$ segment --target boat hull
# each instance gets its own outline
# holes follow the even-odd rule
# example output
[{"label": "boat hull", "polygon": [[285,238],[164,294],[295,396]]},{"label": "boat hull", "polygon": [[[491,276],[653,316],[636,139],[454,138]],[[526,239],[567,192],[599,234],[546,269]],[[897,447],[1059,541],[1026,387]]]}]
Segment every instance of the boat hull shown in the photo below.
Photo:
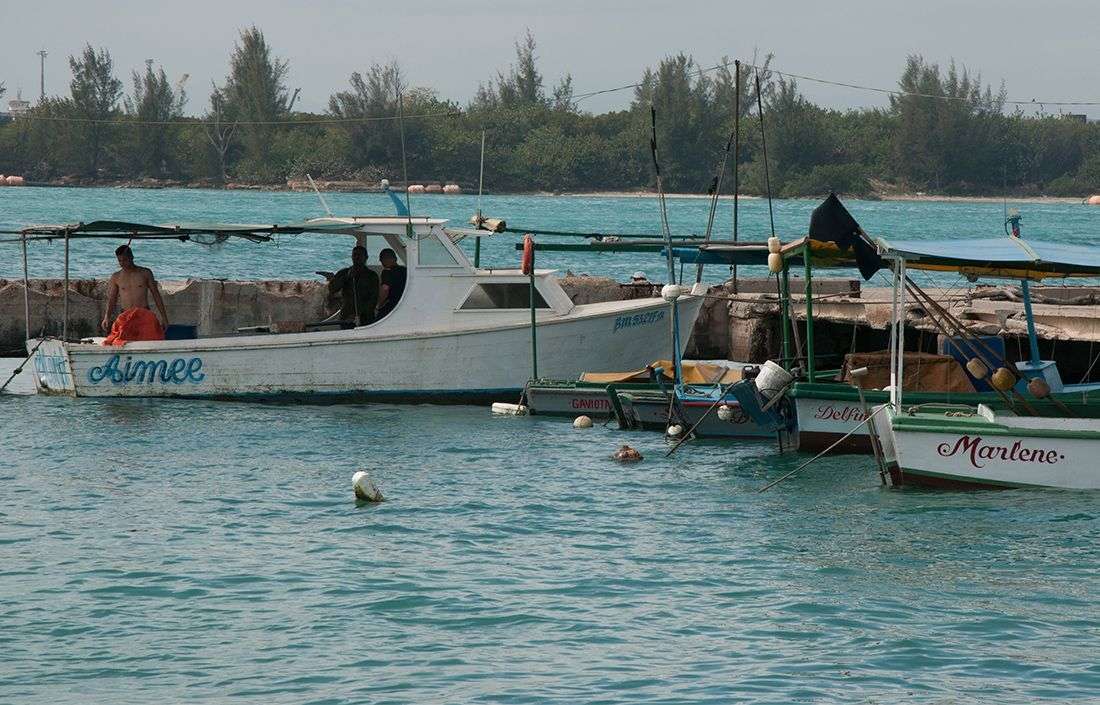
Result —
[{"label": "boat hull", "polygon": [[860,425],[866,416],[859,402],[841,398],[829,399],[794,397],[797,422],[797,446],[800,451],[821,452],[833,445],[837,444],[830,452],[836,454],[868,454],[872,452],[870,437],[865,424]]},{"label": "boat hull", "polygon": [[542,380],[537,383],[530,384],[527,389],[527,405],[533,414],[544,416],[573,417],[584,415],[602,419],[611,417],[615,414],[608,388],[635,387],[641,389],[656,388],[655,384],[642,383],[634,384],[618,384],[608,385],[582,382],[560,383]]},{"label": "boat hull", "polygon": [[[883,418],[879,429],[886,464],[892,485],[952,489],[979,489],[1033,487],[1072,489],[1100,489],[1100,469],[1095,460],[1100,441],[1100,431],[1077,431],[1065,428],[1067,420],[1054,418],[1025,419],[1021,428],[991,422],[979,413],[963,416],[966,412],[898,414],[888,407],[878,415]],[[1100,422],[1088,419],[1072,420],[1100,429]],[[1025,428],[1029,422],[1041,428]]]},{"label": "boat hull", "polygon": [[[35,354],[36,384],[40,392],[96,397],[156,397],[351,400],[365,399],[422,402],[476,402],[519,394],[532,371],[530,326],[513,325],[466,331],[378,336],[361,329],[332,332],[136,343],[120,348],[46,341]],[[576,376],[587,369],[630,368],[667,354],[672,344],[666,303],[656,300],[624,310],[619,308],[538,323],[538,366],[540,373],[560,377]],[[686,339],[702,302],[698,297],[680,301],[682,340]],[[622,325],[626,315],[645,321],[647,325]]]},{"label": "boat hull", "polygon": [[[834,443],[839,444],[829,452],[833,454],[872,454],[872,449],[867,424],[862,424],[864,415],[857,388],[841,383],[814,383],[800,382],[795,384],[790,394],[794,401],[797,423],[797,448],[802,451],[821,452]],[[995,408],[1006,408],[1005,400],[996,392],[904,392],[905,405],[948,404],[975,406],[982,403]],[[869,409],[888,401],[890,393],[880,390],[864,390],[864,398]],[[1080,396],[1072,391],[1073,387],[1067,386],[1065,392],[1054,396],[1066,403],[1073,403]],[[1027,399],[1028,403],[1035,404],[1035,399]]]},{"label": "boat hull", "polygon": [[[727,402],[732,411],[732,418],[727,421],[721,419],[712,399],[681,398],[673,412],[673,423],[684,423],[688,429],[693,428],[696,436],[706,438],[748,438],[775,439],[775,433],[759,426],[747,414],[741,413],[739,403],[733,399]],[[669,397],[659,392],[620,392],[618,396],[624,417],[629,427],[665,432],[669,424]]]}]

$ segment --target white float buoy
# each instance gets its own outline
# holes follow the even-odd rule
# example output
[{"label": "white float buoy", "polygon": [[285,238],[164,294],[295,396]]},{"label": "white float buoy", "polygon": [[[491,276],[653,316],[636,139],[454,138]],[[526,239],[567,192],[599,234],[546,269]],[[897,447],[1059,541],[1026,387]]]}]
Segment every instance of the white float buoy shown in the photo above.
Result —
[{"label": "white float buoy", "polygon": [[498,415],[520,416],[527,415],[529,409],[524,405],[498,402],[492,404],[491,410],[493,414]]},{"label": "white float buoy", "polygon": [[678,424],[672,424],[667,429],[667,435],[670,437],[678,437],[683,434],[684,430],[682,426]]},{"label": "white float buoy", "polygon": [[380,181],[380,186],[384,191],[389,190],[390,184],[389,180],[384,178]]},{"label": "white float buoy", "polygon": [[780,253],[781,249],[781,240],[777,237],[773,236],[768,238],[767,242],[768,252],[771,253],[776,254]]},{"label": "white float buoy", "polygon": [[361,470],[354,473],[352,480],[353,488],[356,499],[369,502],[380,502],[384,501],[384,497],[366,471]]},{"label": "white float buoy", "polygon": [[661,294],[662,297],[665,301],[670,302],[676,301],[683,293],[683,289],[679,285],[673,284],[667,284],[662,287]]},{"label": "white float buoy", "polygon": [[718,418],[722,421],[727,422],[733,419],[733,413],[732,409],[729,405],[723,404],[717,410]]},{"label": "white float buoy", "polygon": [[592,428],[593,424],[592,420],[589,416],[585,415],[581,415],[576,418],[573,422],[573,427],[576,429],[583,429]]}]

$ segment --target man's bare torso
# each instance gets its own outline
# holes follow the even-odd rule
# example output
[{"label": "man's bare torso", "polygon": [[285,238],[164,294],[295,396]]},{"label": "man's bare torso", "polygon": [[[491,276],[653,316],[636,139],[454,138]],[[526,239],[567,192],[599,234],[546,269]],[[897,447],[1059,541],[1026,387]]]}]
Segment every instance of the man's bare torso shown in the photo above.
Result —
[{"label": "man's bare torso", "polygon": [[121,269],[112,275],[111,282],[117,287],[119,296],[119,303],[122,310],[133,308],[148,308],[148,297],[153,278],[152,271],[147,267],[134,266],[131,270]]}]

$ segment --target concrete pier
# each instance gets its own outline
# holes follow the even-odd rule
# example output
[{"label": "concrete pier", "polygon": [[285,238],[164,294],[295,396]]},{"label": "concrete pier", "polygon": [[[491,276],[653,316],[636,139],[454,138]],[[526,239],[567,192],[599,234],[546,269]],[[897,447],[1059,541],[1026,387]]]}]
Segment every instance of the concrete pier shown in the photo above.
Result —
[{"label": "concrete pier", "polygon": [[[191,280],[160,282],[171,321],[197,326],[200,336],[232,335],[241,327],[262,325],[294,330],[325,317],[326,285],[321,281],[257,281]],[[774,279],[741,279],[735,291],[731,283],[711,287],[688,344],[687,357],[759,362],[780,357],[782,336],[778,295]],[[820,278],[814,281],[815,348],[824,367],[839,366],[846,352],[886,349],[890,314],[890,289],[861,287],[857,280]],[[1088,373],[1100,374],[1092,365],[1100,340],[1100,287],[1032,287],[1036,326],[1043,358],[1057,360],[1067,380],[1075,381]],[[936,301],[948,301],[953,314],[974,334],[1004,336],[1010,361],[1026,357],[1026,325],[1019,293],[1013,287],[985,287],[927,291]],[[98,335],[106,298],[105,280],[72,280],[69,295],[69,329],[71,338]],[[657,296],[660,283],[621,283],[602,277],[568,276],[561,280],[566,292],[576,304]],[[0,355],[17,356],[25,347],[23,280],[0,280]],[[35,279],[30,282],[31,335],[61,334],[63,282],[57,279]],[[910,301],[907,320],[907,344],[910,349],[935,350],[938,331],[924,310]],[[801,340],[805,340],[805,303],[802,294],[793,293],[793,311]],[[801,279],[791,278],[792,293],[802,291]]]}]

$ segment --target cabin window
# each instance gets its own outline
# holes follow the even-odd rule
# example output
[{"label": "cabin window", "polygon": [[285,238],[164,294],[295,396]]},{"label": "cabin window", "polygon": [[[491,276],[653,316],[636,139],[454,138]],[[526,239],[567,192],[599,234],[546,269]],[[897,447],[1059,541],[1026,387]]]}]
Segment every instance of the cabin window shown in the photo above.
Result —
[{"label": "cabin window", "polygon": [[[466,310],[513,309],[528,309],[530,305],[530,285],[526,283],[485,283],[477,285],[459,309]],[[535,307],[544,309],[550,307],[536,288],[535,295]]]},{"label": "cabin window", "polygon": [[449,267],[458,266],[458,263],[446,246],[433,236],[428,236],[418,240],[419,253],[418,264],[422,266],[444,266]]}]

